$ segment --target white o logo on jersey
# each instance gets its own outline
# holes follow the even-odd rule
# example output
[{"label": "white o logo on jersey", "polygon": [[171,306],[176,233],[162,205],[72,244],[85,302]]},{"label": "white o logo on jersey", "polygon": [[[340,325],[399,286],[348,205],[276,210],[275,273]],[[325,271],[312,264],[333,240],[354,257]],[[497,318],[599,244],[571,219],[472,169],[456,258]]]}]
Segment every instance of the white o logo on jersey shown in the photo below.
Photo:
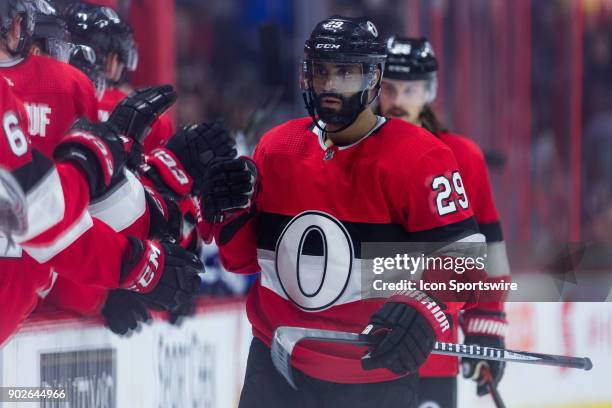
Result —
[{"label": "white o logo on jersey", "polygon": [[433,401],[426,401],[421,404],[420,404],[418,408],[441,408],[439,404]]},{"label": "white o logo on jersey", "polygon": [[[294,217],[284,229],[277,242],[275,263],[277,276],[281,286],[288,299],[305,311],[319,311],[332,306],[340,298],[347,286],[351,275],[354,256],[353,246],[350,236],[342,224],[337,219],[330,215],[319,211],[306,211]],[[322,243],[323,251],[323,256],[303,255],[304,246],[306,239],[310,234],[316,234]]]}]

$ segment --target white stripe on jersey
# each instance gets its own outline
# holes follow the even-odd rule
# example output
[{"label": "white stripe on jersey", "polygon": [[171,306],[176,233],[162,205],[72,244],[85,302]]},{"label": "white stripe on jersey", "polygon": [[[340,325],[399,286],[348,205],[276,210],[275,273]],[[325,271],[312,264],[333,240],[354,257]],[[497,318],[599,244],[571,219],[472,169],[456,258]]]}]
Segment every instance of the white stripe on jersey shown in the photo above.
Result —
[{"label": "white stripe on jersey", "polygon": [[59,175],[55,167],[43,177],[39,183],[28,192],[26,196],[27,207],[28,231],[23,235],[14,237],[17,243],[25,242],[43,233],[62,221],[65,213],[65,205],[63,191]]},{"label": "white stripe on jersey", "polygon": [[485,263],[485,269],[489,277],[498,277],[510,275],[510,268],[508,260],[505,241],[487,243],[487,257]]},{"label": "white stripe on jersey", "polygon": [[126,180],[108,196],[101,201],[94,203],[89,206],[89,211],[91,215],[108,225],[118,233],[129,227],[141,217],[146,212],[146,200],[143,186],[141,184],[134,174],[126,170]]},{"label": "white stripe on jersey", "polygon": [[93,226],[93,221],[90,215],[87,211],[84,211],[77,221],[68,229],[61,234],[54,242],[40,246],[28,245],[22,244],[23,249],[33,258],[39,263],[43,263],[48,261],[68,247],[73,243],[89,229]]}]

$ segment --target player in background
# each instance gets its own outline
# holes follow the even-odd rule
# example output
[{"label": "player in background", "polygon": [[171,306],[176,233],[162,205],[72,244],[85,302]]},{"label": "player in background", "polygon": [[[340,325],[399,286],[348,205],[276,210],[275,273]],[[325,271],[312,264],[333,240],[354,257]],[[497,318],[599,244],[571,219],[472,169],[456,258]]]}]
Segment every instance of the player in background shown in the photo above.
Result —
[{"label": "player in background", "polygon": [[70,35],[67,29],[64,21],[50,1],[40,0],[35,1],[34,28],[30,52],[34,55],[45,55],[62,62],[67,63],[74,47],[70,40]]},{"label": "player in background", "polygon": [[[91,213],[125,234],[135,234],[142,238],[171,239],[194,253],[199,253],[199,238],[194,227],[200,218],[198,201],[188,195],[192,182],[170,151],[159,148],[141,157],[141,149],[136,149],[129,155],[135,159],[129,161],[128,183],[113,187],[111,195],[96,198],[90,209]],[[60,276],[56,279],[52,289],[45,293],[45,304],[87,316],[102,312],[109,327],[116,333],[123,334],[150,318],[146,308],[138,298],[125,291],[116,290],[109,293],[104,289],[79,285]],[[34,35],[35,44],[49,44],[64,31],[63,19],[46,2],[36,3],[36,21],[44,23],[43,27],[35,26]],[[233,142],[227,133],[219,133],[219,127],[201,124],[182,127],[176,137],[179,141],[182,135],[201,138],[201,143],[190,148],[210,148],[209,153],[229,143],[234,156]],[[94,66],[95,54],[86,45],[72,46],[74,56],[84,58],[82,67],[90,67],[92,72],[97,72]],[[145,201],[147,210],[133,222],[124,216],[134,209],[144,207]],[[144,192],[135,181],[135,175],[145,187],[144,194],[134,195],[137,191]],[[96,24],[108,24],[106,20],[97,19]],[[116,31],[122,32],[130,29],[123,26]],[[43,49],[34,47],[34,52],[40,53]],[[144,144],[152,136],[150,132],[144,140]],[[70,296],[70,293],[81,293],[83,296]],[[106,10],[103,16],[113,13]],[[117,93],[123,98],[124,93]],[[115,199],[123,196],[123,200]],[[130,60],[125,55],[123,59]],[[143,143],[133,143],[137,146]]]},{"label": "player in background", "polygon": [[[425,362],[440,334],[450,327],[443,312],[438,319],[417,298],[423,299],[436,310],[436,301],[420,291],[399,293],[388,299],[375,296],[364,300],[360,285],[361,244],[368,242],[454,242],[463,238],[478,241],[477,226],[463,192],[452,190],[448,201],[436,199],[443,191],[433,188],[432,182],[461,178],[452,150],[426,131],[403,121],[376,116],[370,106],[379,93],[387,51],[374,24],[368,20],[335,16],[318,23],[304,46],[302,86],[309,117],[289,121],[265,133],[255,150],[254,165],[245,159],[213,165],[205,178],[208,191],[218,192],[203,196],[203,212],[220,246],[221,259],[227,270],[240,273],[261,272],[261,279],[249,293],[247,312],[255,337],[251,345],[240,403],[240,408],[290,406],[415,407],[419,367]],[[272,365],[269,346],[275,328],[287,325],[357,332],[364,330],[379,336],[380,342],[370,348],[307,342],[296,347],[292,363],[299,391],[293,390]],[[213,218],[218,203],[232,203],[238,210],[234,217]],[[254,179],[258,191],[251,205]],[[443,211],[452,204],[456,209],[450,213]]]},{"label": "player in background", "polygon": [[[388,57],[379,102],[380,110],[384,116],[400,119],[426,129],[436,136],[452,150],[457,160],[469,201],[481,233],[487,238],[487,272],[490,279],[510,281],[510,271],[498,213],[495,206],[487,167],[483,154],[477,144],[469,138],[449,132],[435,114],[431,105],[436,97],[438,63],[431,46],[426,39],[392,37],[388,42]],[[481,302],[475,307],[463,312],[461,325],[465,335],[465,343],[504,348],[504,339],[507,326],[504,311],[504,293],[499,298]],[[419,398],[424,407],[434,402],[441,407],[456,407],[456,376],[458,369],[457,358],[444,356],[431,356],[421,369],[421,381],[419,385]],[[502,379],[504,368],[504,363],[479,361],[464,359],[462,365],[464,376],[478,381],[477,395],[488,394],[487,388],[480,379],[480,366],[488,364],[496,384]],[[454,342],[459,341],[456,327],[445,337],[445,341]],[[458,322],[458,316],[453,316],[454,320]]]},{"label": "player in background", "polygon": [[[92,78],[104,77],[106,83],[104,92],[99,102],[99,120],[105,120],[117,104],[127,95],[119,86],[126,76],[126,71],[131,72],[135,71],[138,65],[138,52],[133,37],[131,28],[112,8],[85,3],[75,2],[66,8],[64,15],[74,44],[89,46],[95,52],[94,67],[81,55],[76,55],[71,62],[78,68],[86,72]],[[174,133],[172,122],[168,115],[163,115],[154,124],[152,129],[145,142],[144,148],[147,153],[157,147],[163,146]]]},{"label": "player in background", "polygon": [[2,19],[2,30],[6,37],[14,29],[23,43],[18,52],[7,52],[0,61],[0,75],[6,78],[16,96],[24,103],[28,116],[28,133],[39,150],[48,157],[51,157],[54,148],[78,117],[84,117],[97,122],[97,102],[94,89],[90,81],[83,73],[71,66],[46,56],[29,55],[34,25],[34,4],[30,1],[17,2],[27,5],[27,11],[13,16],[13,1],[3,2]]},{"label": "player in background", "polygon": [[[4,342],[35,307],[39,291],[47,289],[52,281],[52,269],[80,283],[109,288],[122,288],[139,293],[144,298],[162,308],[173,310],[196,294],[199,284],[198,272],[203,268],[198,259],[174,245],[122,236],[88,214],[87,203],[90,195],[108,187],[125,161],[124,145],[115,129],[121,129],[123,134],[135,135],[147,127],[155,118],[155,113],[164,110],[170,105],[157,88],[129,100],[130,113],[111,117],[111,122],[94,126],[83,122],[75,126],[58,145],[54,152],[55,162],[31,148],[29,137],[20,126],[26,115],[20,102],[13,95],[7,82],[3,78],[0,82],[0,108],[2,124],[0,128],[0,167],[5,168],[0,186],[0,303],[6,312],[0,326],[0,342]],[[9,37],[7,42],[0,44],[0,54],[20,47],[15,37]],[[25,12],[16,1],[13,5],[17,13]]]}]

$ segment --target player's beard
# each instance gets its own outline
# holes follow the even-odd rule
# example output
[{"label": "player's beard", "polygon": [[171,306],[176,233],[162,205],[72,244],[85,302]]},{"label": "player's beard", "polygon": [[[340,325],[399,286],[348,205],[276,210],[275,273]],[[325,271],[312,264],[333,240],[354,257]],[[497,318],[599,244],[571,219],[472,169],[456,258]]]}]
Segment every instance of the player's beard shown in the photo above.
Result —
[{"label": "player's beard", "polygon": [[[357,117],[364,107],[361,103],[361,92],[358,92],[348,98],[343,95],[336,93],[322,93],[318,95],[315,100],[315,110],[320,120],[327,124],[342,127],[346,126],[354,122]],[[321,100],[326,97],[333,98],[340,100],[340,109],[324,107],[321,104]]]}]

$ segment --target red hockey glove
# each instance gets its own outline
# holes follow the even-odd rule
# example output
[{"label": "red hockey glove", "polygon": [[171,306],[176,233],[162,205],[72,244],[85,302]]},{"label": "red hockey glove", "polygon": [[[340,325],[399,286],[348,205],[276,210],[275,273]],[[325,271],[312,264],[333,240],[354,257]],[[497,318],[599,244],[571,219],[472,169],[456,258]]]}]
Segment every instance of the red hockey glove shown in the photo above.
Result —
[{"label": "red hockey glove", "polygon": [[203,265],[198,257],[177,245],[150,241],[141,241],[129,236],[131,248],[124,258],[120,284],[121,288],[140,293],[144,300],[163,310],[173,310],[183,304],[190,302],[197,293],[201,282],[198,274],[204,271]]}]

